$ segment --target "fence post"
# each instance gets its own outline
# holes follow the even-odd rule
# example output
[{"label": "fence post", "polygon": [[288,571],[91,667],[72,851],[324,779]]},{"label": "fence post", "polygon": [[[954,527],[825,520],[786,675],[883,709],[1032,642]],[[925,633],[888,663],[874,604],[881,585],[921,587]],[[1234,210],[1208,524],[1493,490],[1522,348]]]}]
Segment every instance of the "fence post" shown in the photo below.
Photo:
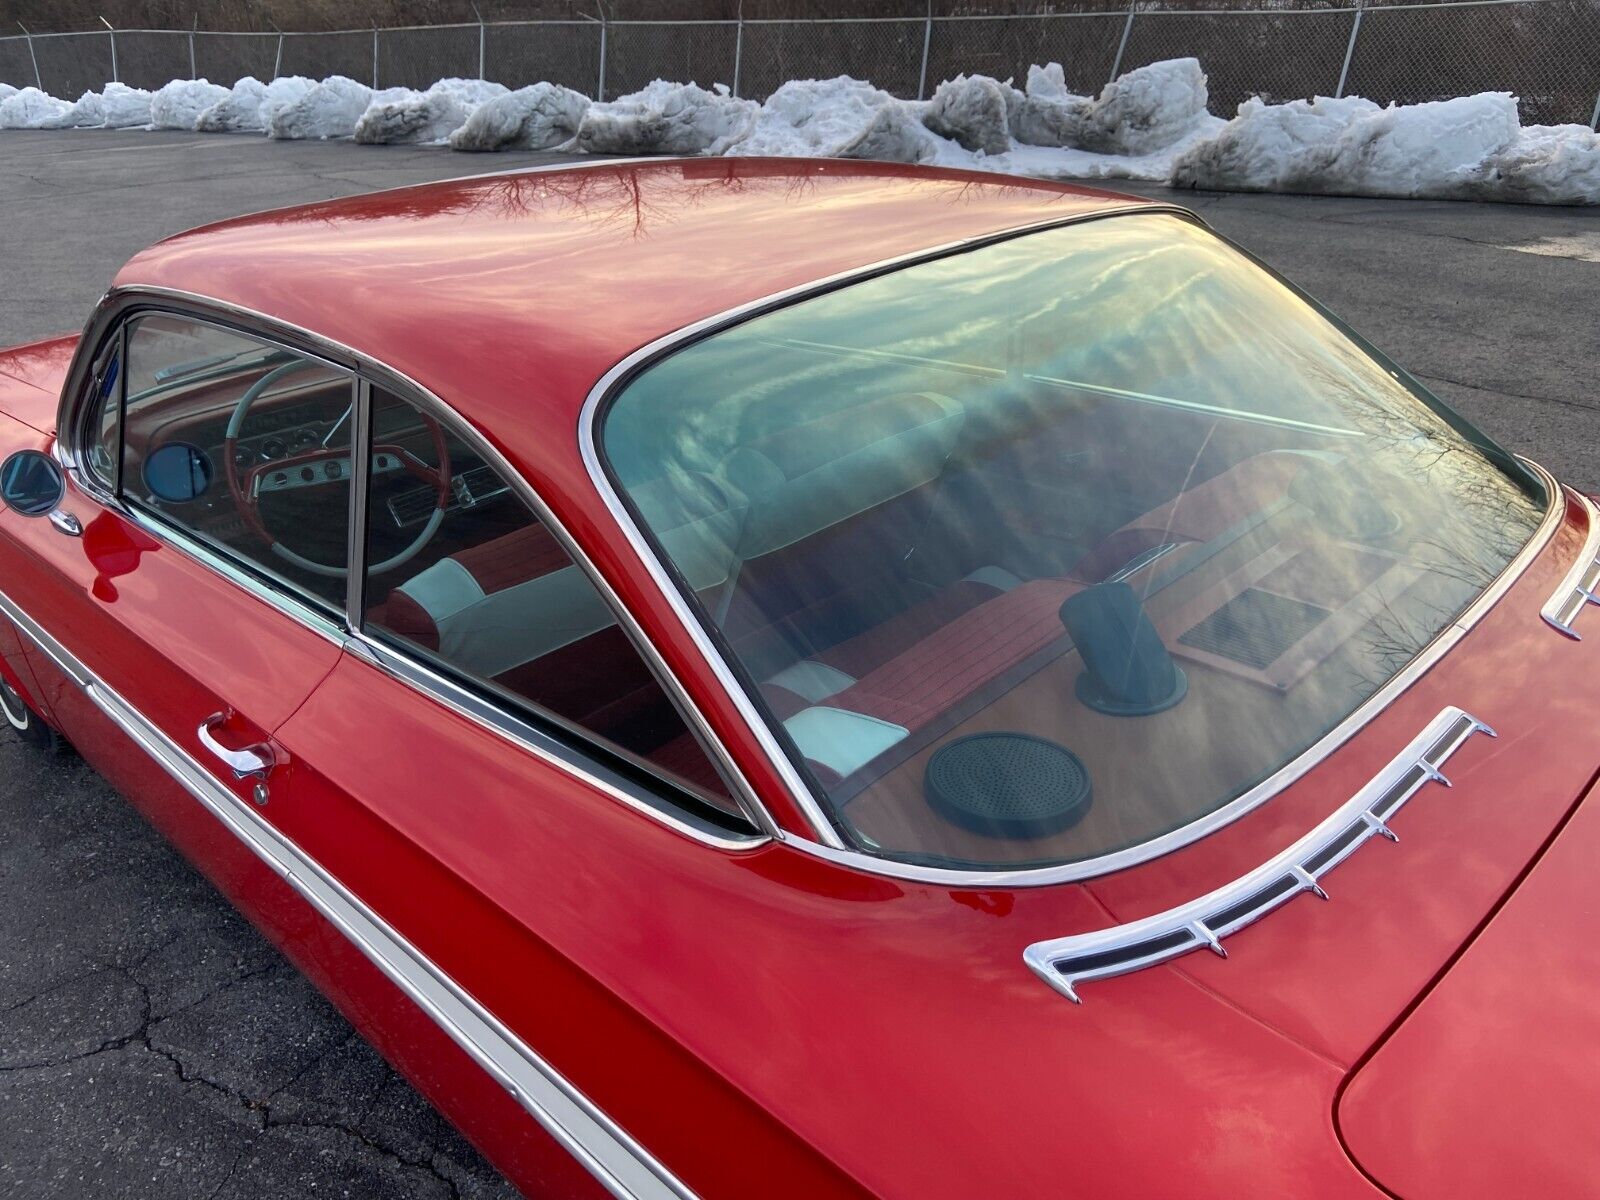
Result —
[{"label": "fence post", "polygon": [[474,3],[473,10],[478,19],[479,27],[478,52],[478,78],[480,82],[484,80],[486,75],[486,28],[481,14]]},{"label": "fence post", "polygon": [[1591,128],[1600,133],[1600,93],[1597,93],[1596,101],[1591,120]]},{"label": "fence post", "polygon": [[372,40],[372,88],[376,91],[379,86],[379,29],[374,25]]},{"label": "fence post", "polygon": [[1364,11],[1358,0],[1346,51],[1335,92],[1335,98],[1343,98],[1347,78],[1362,21]]},{"label": "fence post", "polygon": [[28,46],[35,76],[35,85],[38,90],[43,91],[40,73],[30,31],[18,21],[19,28],[23,29]]},{"label": "fence post", "polygon": [[272,79],[281,78],[281,64],[284,46],[284,35],[281,29],[278,33]]},{"label": "fence post", "polygon": [[604,103],[606,88],[607,44],[607,21],[604,7],[599,5],[600,19],[599,65],[597,87],[597,100]]},{"label": "fence post", "polygon": [[932,0],[928,0],[924,25],[924,34],[919,78],[918,101],[926,100],[926,88],[932,28]]},{"label": "fence post", "polygon": [[742,0],[740,0],[737,12],[736,38],[732,87],[732,94],[735,99],[740,97],[742,57],[742,45],[744,25],[742,15]]},{"label": "fence post", "polygon": [[188,35],[188,45],[190,66],[191,70],[190,75],[191,80],[198,78],[196,59],[195,36],[198,25],[198,12],[194,17],[194,25]]},{"label": "fence post", "polygon": [[101,15],[99,18],[107,29],[110,43],[112,74],[112,82],[120,82],[118,67],[115,33],[115,28]]},{"label": "fence post", "polygon": [[1136,12],[1136,0],[1130,0],[1128,13],[1107,82],[1113,82],[1118,77],[1125,50],[1128,43]]}]

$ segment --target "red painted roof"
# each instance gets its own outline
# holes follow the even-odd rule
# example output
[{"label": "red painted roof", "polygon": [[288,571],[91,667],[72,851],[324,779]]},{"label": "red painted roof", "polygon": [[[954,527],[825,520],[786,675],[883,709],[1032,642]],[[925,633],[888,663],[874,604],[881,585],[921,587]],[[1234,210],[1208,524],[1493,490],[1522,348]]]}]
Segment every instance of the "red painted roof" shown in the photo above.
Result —
[{"label": "red painted roof", "polygon": [[194,292],[260,311],[357,348],[428,386],[487,433],[536,482],[565,474],[576,459],[576,417],[593,383],[628,353],[679,327],[776,292],[899,255],[1057,217],[1145,202],[1100,191],[998,175],[857,162],[721,158],[610,163],[476,177],[399,189],[244,217],[175,236],[136,256],[117,277],[121,285],[159,285]]}]

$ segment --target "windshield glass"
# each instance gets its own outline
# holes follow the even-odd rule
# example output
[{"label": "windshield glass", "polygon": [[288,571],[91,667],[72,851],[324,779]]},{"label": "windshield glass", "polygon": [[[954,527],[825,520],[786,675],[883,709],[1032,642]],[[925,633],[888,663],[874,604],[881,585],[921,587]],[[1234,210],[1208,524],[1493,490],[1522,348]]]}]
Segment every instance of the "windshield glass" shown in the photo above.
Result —
[{"label": "windshield glass", "polygon": [[931,865],[1034,866],[1074,861],[1132,847],[1192,822],[1251,789],[1322,738],[1444,630],[1532,537],[1546,505],[1538,478],[1411,386],[1289,288],[1192,222],[1144,213],[1063,226],[898,270],[760,316],[686,346],[631,380],[603,415],[602,449],[615,482],[852,846]]}]

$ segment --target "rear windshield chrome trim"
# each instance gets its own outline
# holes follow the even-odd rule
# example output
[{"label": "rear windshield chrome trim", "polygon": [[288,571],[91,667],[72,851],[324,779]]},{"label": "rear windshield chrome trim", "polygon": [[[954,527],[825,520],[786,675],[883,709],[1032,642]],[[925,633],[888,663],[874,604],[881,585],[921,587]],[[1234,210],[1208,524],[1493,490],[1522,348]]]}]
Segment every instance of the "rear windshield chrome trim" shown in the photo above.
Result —
[{"label": "rear windshield chrome trim", "polygon": [[1589,523],[1586,540],[1574,564],[1541,610],[1542,618],[1556,630],[1574,640],[1582,640],[1581,635],[1574,627],[1576,620],[1590,604],[1600,604],[1600,509],[1585,495],[1574,493],[1584,509]]},{"label": "rear windshield chrome trim", "polygon": [[0,608],[71,680],[89,700],[232,834],[342,934],[489,1076],[506,1089],[529,1115],[584,1166],[609,1193],[620,1200],[695,1200],[695,1194],[673,1173],[468,992],[295,843],[214,778],[208,770],[84,664],[8,596],[0,592]]},{"label": "rear windshield chrome trim", "polygon": [[1565,510],[1565,490],[1543,467],[1519,456],[1545,489],[1547,508],[1537,530],[1494,581],[1409,664],[1312,746],[1254,788],[1188,824],[1133,847],[1088,859],[1048,867],[992,868],[947,867],[890,859],[847,847],[819,799],[793,763],[699,617],[693,611],[616,488],[599,451],[599,424],[609,401],[639,372],[689,343],[795,302],[905,267],[1057,227],[1138,214],[1167,213],[1209,229],[1196,213],[1176,205],[1153,203],[1038,222],[897,257],[784,290],[689,324],[635,351],[607,371],[591,389],[579,416],[579,444],[591,481],[665,602],[674,612],[811,825],[814,840],[793,831],[775,834],[793,848],[837,865],[885,877],[957,887],[1037,887],[1094,878],[1155,859],[1194,842],[1235,821],[1300,779],[1357,733],[1456,644],[1503,595],[1550,540]]},{"label": "rear windshield chrome trim", "polygon": [[880,874],[906,878],[943,879],[968,885],[977,877],[973,872],[936,870],[931,876],[921,868],[850,851],[831,819],[699,619],[694,614],[613,484],[599,451],[598,425],[607,402],[637,373],[686,344],[736,324],[812,296],[914,265],[1049,229],[1107,219],[1126,213],[1162,212],[1200,223],[1192,211],[1165,203],[1141,203],[1117,209],[1050,218],[893,257],[780,291],[691,323],[634,351],[607,371],[590,390],[578,418],[578,436],[583,460],[594,486],[661,595],[673,611],[809,823],[815,841],[782,831],[774,835],[802,850],[825,852],[822,856]]},{"label": "rear windshield chrome trim", "polygon": [[[74,484],[90,497],[232,581],[243,590],[348,651],[353,643],[373,644],[351,624],[352,612],[333,616],[297,599],[207,546],[109,494],[82,466],[76,446],[86,438],[83,410],[95,353],[109,331],[132,310],[148,308],[235,327],[254,336],[267,338],[352,373],[358,382],[386,387],[437,416],[482,459],[511,482],[514,494],[531,508],[594,585],[729,785],[753,832],[746,835],[704,827],[689,814],[638,789],[622,788],[578,763],[578,754],[550,755],[543,739],[528,738],[523,721],[479,721],[555,768],[593,786],[670,829],[721,850],[754,848],[776,837],[779,830],[730,754],[599,570],[539,495],[467,419],[415,380],[356,349],[262,313],[207,296],[165,287],[114,287],[103,296],[87,324],[65,386],[58,416],[55,455]],[[385,668],[420,692],[454,708],[459,688],[436,685],[437,675],[407,656],[386,648]],[[372,663],[374,654],[359,655]]]},{"label": "rear windshield chrome trim", "polygon": [[1496,737],[1492,729],[1460,708],[1450,706],[1439,713],[1415,739],[1337,810],[1289,847],[1246,874],[1194,900],[1146,918],[1105,929],[1036,943],[1025,950],[1024,961],[1043,981],[1077,1005],[1082,1003],[1077,984],[1129,973],[1205,948],[1226,959],[1222,939],[1266,916],[1302,892],[1329,899],[1320,881],[1326,874],[1374,837],[1399,840],[1387,822],[1430,781],[1451,787],[1442,765],[1477,732]]}]

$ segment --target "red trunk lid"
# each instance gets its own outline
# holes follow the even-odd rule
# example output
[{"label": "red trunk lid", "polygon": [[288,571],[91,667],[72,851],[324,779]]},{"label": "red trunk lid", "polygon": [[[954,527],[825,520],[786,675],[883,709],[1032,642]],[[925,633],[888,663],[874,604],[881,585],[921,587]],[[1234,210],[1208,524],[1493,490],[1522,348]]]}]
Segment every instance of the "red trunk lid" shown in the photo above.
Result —
[{"label": "red trunk lid", "polygon": [[1353,1158],[1383,1187],[1410,1200],[1451,1200],[1515,1196],[1600,1197],[1600,953],[1600,896],[1593,878],[1600,853],[1600,810],[1591,793],[1524,879],[1440,981],[1350,1081],[1337,1108],[1340,1129]]}]

